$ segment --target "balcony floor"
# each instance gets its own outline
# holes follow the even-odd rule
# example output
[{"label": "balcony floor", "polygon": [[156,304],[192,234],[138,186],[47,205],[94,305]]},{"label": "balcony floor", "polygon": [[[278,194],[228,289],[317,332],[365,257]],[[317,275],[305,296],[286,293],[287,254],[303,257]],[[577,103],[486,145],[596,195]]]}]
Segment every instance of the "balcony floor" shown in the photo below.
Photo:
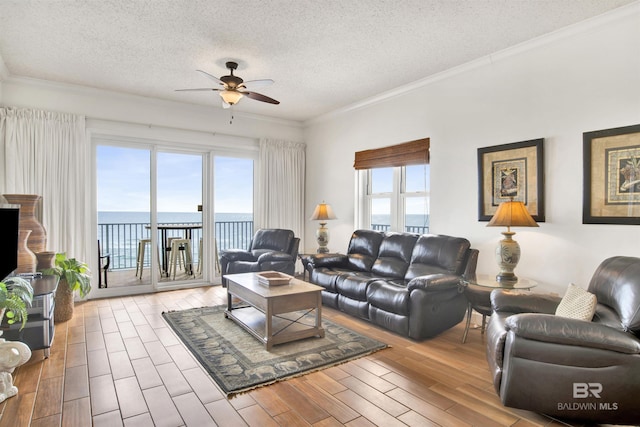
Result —
[{"label": "balcony floor", "polygon": [[[143,278],[136,277],[136,269],[124,269],[109,271],[108,274],[108,288],[114,288],[129,287],[139,285],[150,284],[150,273],[149,268],[145,267],[143,273]],[[159,278],[159,282],[163,283],[183,281],[192,281],[195,279],[199,279],[203,276],[197,273],[193,276],[188,276],[184,270],[178,270],[175,279],[163,276]],[[194,271],[198,267],[194,266]]]}]

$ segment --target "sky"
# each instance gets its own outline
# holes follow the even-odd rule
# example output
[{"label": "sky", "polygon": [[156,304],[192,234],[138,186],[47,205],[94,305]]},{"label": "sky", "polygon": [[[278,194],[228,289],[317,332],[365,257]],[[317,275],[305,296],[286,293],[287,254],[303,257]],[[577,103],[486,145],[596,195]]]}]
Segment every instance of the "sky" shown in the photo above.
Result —
[{"label": "sky", "polygon": [[[108,146],[97,146],[97,157],[98,211],[117,211],[148,212],[150,208],[150,189],[151,185],[150,150]],[[202,203],[202,156],[197,154],[183,154],[159,152],[157,160],[158,172],[158,212],[197,212],[197,206]],[[239,158],[215,157],[215,204],[217,213],[252,213],[253,160]]]}]

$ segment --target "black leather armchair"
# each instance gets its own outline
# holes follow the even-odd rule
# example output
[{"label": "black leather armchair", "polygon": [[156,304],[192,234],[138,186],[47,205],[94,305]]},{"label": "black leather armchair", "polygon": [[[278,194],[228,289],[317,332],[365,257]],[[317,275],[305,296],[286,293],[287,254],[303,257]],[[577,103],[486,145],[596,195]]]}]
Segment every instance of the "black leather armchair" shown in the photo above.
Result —
[{"label": "black leather armchair", "polygon": [[284,229],[260,229],[255,233],[248,250],[232,249],[221,251],[220,256],[221,271],[223,276],[223,285],[227,286],[223,275],[237,273],[267,271],[278,271],[293,276],[295,272],[295,265],[298,253],[300,239],[295,237],[293,231]]},{"label": "black leather armchair", "polygon": [[514,293],[497,290],[491,293],[493,311],[487,331],[487,357],[493,377],[495,388],[505,406],[531,410],[561,418],[600,423],[640,424],[640,258],[619,256],[607,259],[596,269],[587,290],[596,295],[598,303],[592,322],[554,316],[560,298],[547,295]]}]

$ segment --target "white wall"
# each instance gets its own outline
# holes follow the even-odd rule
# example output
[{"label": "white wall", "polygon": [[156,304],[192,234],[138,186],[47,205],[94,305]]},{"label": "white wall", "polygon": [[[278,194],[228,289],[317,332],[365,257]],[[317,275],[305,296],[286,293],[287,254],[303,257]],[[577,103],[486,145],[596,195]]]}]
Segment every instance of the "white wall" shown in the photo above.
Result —
[{"label": "white wall", "polygon": [[[625,12],[596,19],[451,71],[399,95],[311,121],[306,129],[307,169],[306,216],[310,216],[315,205],[323,200],[331,204],[338,218],[328,224],[332,234],[329,249],[345,252],[354,224],[354,152],[429,137],[431,141],[431,232],[467,237],[480,252],[478,273],[497,273],[493,252],[503,229],[486,227],[486,222],[478,222],[477,148],[540,138],[545,138],[546,222],[536,229],[514,228],[523,253],[516,273],[543,282],[537,290],[563,293],[569,281],[586,287],[595,268],[604,258],[615,255],[640,256],[640,226],[582,224],[582,132],[640,124],[640,9],[637,4]],[[307,253],[315,250],[313,235],[318,224],[309,220],[306,227]]]}]

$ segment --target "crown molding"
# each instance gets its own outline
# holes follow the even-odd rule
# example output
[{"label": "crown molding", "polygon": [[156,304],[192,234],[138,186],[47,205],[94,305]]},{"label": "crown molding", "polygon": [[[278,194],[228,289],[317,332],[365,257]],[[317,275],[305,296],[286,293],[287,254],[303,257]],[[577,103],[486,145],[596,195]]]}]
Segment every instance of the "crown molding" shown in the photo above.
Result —
[{"label": "crown molding", "polygon": [[[169,106],[175,108],[184,108],[194,110],[213,109],[219,112],[228,111],[218,107],[187,103],[120,92],[97,88],[28,77],[9,75],[4,81],[9,84],[22,85],[50,90],[69,92],[91,97],[103,97],[130,102],[148,102],[161,106]],[[246,119],[295,128],[302,128],[303,124],[301,121],[289,120],[271,117],[258,114],[242,112],[235,110],[232,112],[236,119],[241,117]],[[2,75],[2,67],[4,64],[0,61],[0,78]]]},{"label": "crown molding", "polygon": [[93,137],[101,139],[119,141],[123,140],[141,143],[147,143],[151,140],[165,143],[180,144],[181,148],[190,146],[199,149],[203,147],[210,148],[212,143],[225,143],[230,147],[238,148],[240,146],[242,150],[257,151],[259,142],[259,138],[214,131],[206,131],[151,124],[145,124],[105,119],[87,118],[87,129]]},{"label": "crown molding", "polygon": [[591,31],[596,28],[609,24],[636,14],[640,16],[640,0],[602,14],[537,37],[474,60],[385,92],[376,95],[308,120],[303,123],[305,127],[316,124],[322,123],[350,112],[357,111],[406,94],[439,81],[489,65],[497,61],[512,57],[573,36]]}]

